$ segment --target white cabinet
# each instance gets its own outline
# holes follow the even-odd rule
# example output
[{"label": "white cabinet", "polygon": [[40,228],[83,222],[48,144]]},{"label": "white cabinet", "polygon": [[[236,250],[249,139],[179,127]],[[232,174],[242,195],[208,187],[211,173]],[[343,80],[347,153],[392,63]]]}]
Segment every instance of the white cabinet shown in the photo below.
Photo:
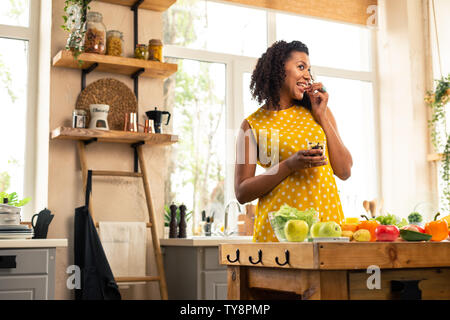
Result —
[{"label": "white cabinet", "polygon": [[11,239],[0,239],[0,300],[41,300],[54,299],[55,285],[55,265],[56,247],[67,247],[67,239],[19,239],[15,240]]},{"label": "white cabinet", "polygon": [[33,248],[31,249],[0,249],[0,300],[42,300],[54,298],[55,276],[55,248]]}]

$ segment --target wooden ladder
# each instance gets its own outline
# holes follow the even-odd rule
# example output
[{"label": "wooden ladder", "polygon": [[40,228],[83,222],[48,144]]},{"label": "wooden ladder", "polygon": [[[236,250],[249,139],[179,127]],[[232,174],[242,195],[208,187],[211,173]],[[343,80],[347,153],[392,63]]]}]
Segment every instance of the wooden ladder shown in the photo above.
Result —
[{"label": "wooden ladder", "polygon": [[[142,146],[144,142],[139,142],[130,145],[134,148],[135,154],[135,172],[115,171],[92,170],[92,176],[108,176],[125,177],[142,178],[145,193],[149,219],[146,227],[151,229],[152,240],[156,261],[158,276],[116,277],[115,281],[119,283],[122,282],[144,282],[159,281],[161,299],[166,300],[168,299],[167,287],[160,244],[155,224],[153,223],[156,221],[155,217],[154,208],[151,196],[150,187],[148,182],[146,165],[144,159]],[[86,157],[86,145],[93,141],[97,141],[96,139],[91,141],[78,141],[78,152],[81,166],[84,189],[87,184],[88,169]],[[89,210],[96,227],[100,226],[95,220],[92,208],[92,201],[89,201]],[[142,171],[137,173],[139,165]]]}]

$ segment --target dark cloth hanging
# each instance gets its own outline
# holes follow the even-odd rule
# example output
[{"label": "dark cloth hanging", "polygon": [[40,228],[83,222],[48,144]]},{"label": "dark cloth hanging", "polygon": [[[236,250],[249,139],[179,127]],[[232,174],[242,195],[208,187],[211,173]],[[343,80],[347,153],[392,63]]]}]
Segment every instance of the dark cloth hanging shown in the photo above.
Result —
[{"label": "dark cloth hanging", "polygon": [[75,300],[120,300],[121,296],[116,282],[115,281],[96,229],[89,211],[89,203],[92,186],[92,171],[89,169],[86,190],[86,195],[85,206],[81,207],[75,209],[75,217],[74,256],[75,264],[81,269],[81,289],[75,289]]}]

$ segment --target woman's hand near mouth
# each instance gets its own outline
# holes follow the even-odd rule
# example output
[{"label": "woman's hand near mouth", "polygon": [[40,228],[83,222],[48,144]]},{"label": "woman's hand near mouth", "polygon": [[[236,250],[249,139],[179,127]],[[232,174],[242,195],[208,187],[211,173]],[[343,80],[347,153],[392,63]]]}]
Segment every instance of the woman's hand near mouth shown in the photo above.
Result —
[{"label": "woman's hand near mouth", "polygon": [[327,115],[326,111],[327,109],[327,105],[329,97],[328,93],[322,90],[323,84],[319,82],[318,83],[314,83],[307,88],[305,92],[309,95],[311,102],[312,109],[311,112],[316,121],[321,125],[326,119]]}]

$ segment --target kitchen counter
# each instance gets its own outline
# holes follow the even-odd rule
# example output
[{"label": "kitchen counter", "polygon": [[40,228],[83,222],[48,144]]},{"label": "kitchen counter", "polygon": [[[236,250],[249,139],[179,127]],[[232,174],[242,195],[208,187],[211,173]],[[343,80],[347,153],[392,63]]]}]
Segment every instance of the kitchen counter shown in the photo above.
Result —
[{"label": "kitchen counter", "polygon": [[68,244],[67,239],[0,239],[0,248],[50,248],[63,247],[67,247]]},{"label": "kitchen counter", "polygon": [[233,243],[252,243],[252,236],[232,236],[228,237],[216,236],[193,236],[195,237],[183,238],[178,238],[160,239],[160,246],[191,246],[196,247],[219,246],[220,244]]},{"label": "kitchen counter", "polygon": [[228,299],[269,299],[290,298],[319,300],[400,299],[450,299],[450,242],[399,242],[337,243],[326,242],[316,243],[273,242],[263,243],[220,244],[219,249],[220,264],[227,266]]}]

